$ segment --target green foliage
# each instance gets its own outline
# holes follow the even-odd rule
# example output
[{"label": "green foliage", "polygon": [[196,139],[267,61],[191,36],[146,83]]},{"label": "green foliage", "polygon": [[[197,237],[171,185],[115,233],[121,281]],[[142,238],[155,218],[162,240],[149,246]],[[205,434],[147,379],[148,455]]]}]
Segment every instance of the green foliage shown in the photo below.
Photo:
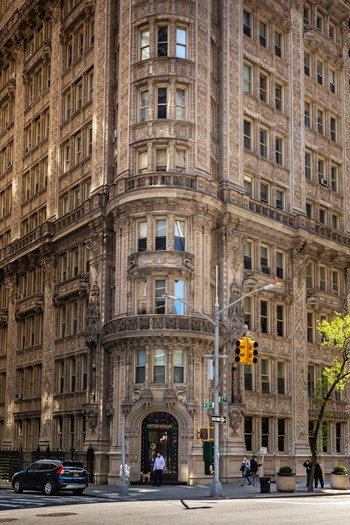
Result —
[{"label": "green foliage", "polygon": [[342,465],[337,465],[339,466],[334,467],[332,474],[342,475],[346,475],[348,472],[347,468],[346,467]]},{"label": "green foliage", "polygon": [[278,474],[280,476],[293,476],[294,474],[292,468],[288,466],[284,466],[280,467]]}]

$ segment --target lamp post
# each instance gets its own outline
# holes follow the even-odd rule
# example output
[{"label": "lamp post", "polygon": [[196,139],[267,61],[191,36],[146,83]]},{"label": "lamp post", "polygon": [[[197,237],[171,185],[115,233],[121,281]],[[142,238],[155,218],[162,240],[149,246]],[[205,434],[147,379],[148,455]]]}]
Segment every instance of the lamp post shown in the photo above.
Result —
[{"label": "lamp post", "polygon": [[[174,301],[179,301],[187,305],[203,317],[211,322],[214,326],[214,387],[213,391],[214,403],[214,414],[219,416],[219,361],[220,357],[219,346],[219,323],[220,315],[229,308],[239,303],[246,298],[259,292],[275,288],[275,287],[280,285],[276,278],[274,283],[269,284],[254,290],[237,299],[220,310],[218,296],[218,268],[216,265],[216,289],[214,313],[214,319],[211,318],[183,299],[165,293],[163,296]],[[222,485],[219,478],[219,423],[214,421],[214,475],[213,480],[210,486],[210,496],[214,498],[222,497]]]}]

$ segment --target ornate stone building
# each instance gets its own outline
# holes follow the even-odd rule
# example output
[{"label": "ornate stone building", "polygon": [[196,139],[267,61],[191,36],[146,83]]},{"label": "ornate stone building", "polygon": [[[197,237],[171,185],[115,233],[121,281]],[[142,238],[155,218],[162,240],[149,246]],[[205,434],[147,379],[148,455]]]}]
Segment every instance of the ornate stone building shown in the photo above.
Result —
[{"label": "ornate stone building", "polygon": [[[137,480],[158,449],[167,457],[166,479],[190,483],[205,482],[201,442],[196,439],[196,428],[210,423],[211,410],[202,405],[212,400],[213,383],[208,378],[208,357],[213,351],[213,326],[206,317],[213,317],[216,265],[221,308],[278,277],[282,287],[253,295],[221,317],[220,394],[229,400],[220,407],[228,422],[220,426],[221,481],[236,480],[242,455],[268,449],[264,460],[265,474],[274,474],[281,464],[291,464],[300,475],[308,447],[308,428],[315,415],[312,396],[326,358],[318,343],[317,321],[347,310],[349,301],[350,230],[349,225],[350,196],[348,190],[350,123],[347,101],[350,79],[350,3],[345,0],[267,0],[0,0],[0,449],[85,450],[95,448],[95,482],[118,481],[123,431],[127,461],[131,466],[131,480]],[[326,475],[336,463],[349,464],[349,390],[332,399],[320,446]],[[234,342],[244,333],[244,323],[259,346],[259,361],[254,367],[235,365]],[[185,303],[163,298],[165,293],[184,299]]]}]

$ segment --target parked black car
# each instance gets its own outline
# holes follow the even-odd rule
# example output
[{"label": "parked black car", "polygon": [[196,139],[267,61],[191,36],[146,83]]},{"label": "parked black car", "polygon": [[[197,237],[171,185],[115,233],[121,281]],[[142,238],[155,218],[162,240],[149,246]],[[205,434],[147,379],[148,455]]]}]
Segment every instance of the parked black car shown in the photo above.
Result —
[{"label": "parked black car", "polygon": [[59,491],[71,491],[76,495],[81,495],[88,485],[88,474],[83,464],[79,462],[46,459],[40,460],[33,463],[26,468],[14,474],[12,480],[12,486],[15,493],[21,493],[25,490],[40,490],[46,495],[51,495]]}]

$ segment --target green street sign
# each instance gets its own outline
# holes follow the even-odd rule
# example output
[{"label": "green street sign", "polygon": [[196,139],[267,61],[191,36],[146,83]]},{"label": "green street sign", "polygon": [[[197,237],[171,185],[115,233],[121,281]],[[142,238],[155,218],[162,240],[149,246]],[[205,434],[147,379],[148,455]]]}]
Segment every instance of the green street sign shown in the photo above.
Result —
[{"label": "green street sign", "polygon": [[219,397],[219,402],[226,403],[228,402],[228,398],[226,397]]},{"label": "green street sign", "polygon": [[214,408],[214,403],[212,402],[206,402],[204,403],[203,404],[203,408],[205,409]]}]

